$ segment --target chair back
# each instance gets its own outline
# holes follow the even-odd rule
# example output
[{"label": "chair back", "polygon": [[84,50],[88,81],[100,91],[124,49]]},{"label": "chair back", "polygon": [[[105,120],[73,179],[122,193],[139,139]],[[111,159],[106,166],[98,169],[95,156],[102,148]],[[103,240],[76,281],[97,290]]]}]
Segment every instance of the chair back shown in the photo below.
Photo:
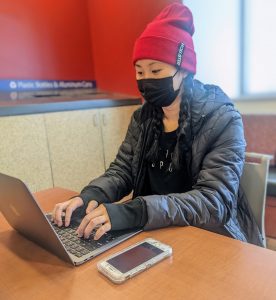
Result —
[{"label": "chair back", "polygon": [[[255,153],[246,153],[246,159],[243,172],[241,179],[241,185],[245,194],[254,217],[256,221],[263,238],[264,243],[265,247],[266,245],[265,225],[264,227],[265,220],[265,211],[266,199],[267,183],[269,164],[271,158],[272,160],[272,156],[263,154]],[[248,161],[248,159],[252,159],[255,161]]]}]

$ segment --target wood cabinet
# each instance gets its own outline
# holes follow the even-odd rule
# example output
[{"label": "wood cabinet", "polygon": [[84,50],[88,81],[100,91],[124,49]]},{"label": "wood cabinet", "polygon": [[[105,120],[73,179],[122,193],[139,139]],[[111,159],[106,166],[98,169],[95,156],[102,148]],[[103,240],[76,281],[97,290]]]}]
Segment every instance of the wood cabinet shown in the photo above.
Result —
[{"label": "wood cabinet", "polygon": [[120,146],[125,137],[130,120],[130,117],[134,111],[139,107],[137,106],[126,106],[124,107],[118,107],[102,109],[99,109],[99,117],[100,115],[102,133],[105,163],[105,168],[107,169],[112,161],[114,161]]},{"label": "wood cabinet", "polygon": [[17,177],[27,182],[29,187],[33,192],[51,187],[53,186],[51,168],[49,157],[48,147],[43,115],[37,114],[39,115],[27,115],[23,116],[1,117],[0,120],[0,172]]},{"label": "wood cabinet", "polygon": [[79,191],[93,179],[101,175],[114,159],[117,153],[119,147],[125,136],[130,119],[133,111],[137,109],[138,105],[116,107],[69,111],[10,117],[0,117],[0,172],[2,172],[22,179],[30,188],[32,192],[44,189],[57,186]]},{"label": "wood cabinet", "polygon": [[53,186],[64,187],[72,190],[79,191],[88,184],[91,179],[100,175],[104,172],[104,158],[102,140],[100,127],[95,123],[95,118],[97,118],[98,110],[93,110],[74,111],[51,113],[44,115],[49,147],[49,153],[53,176]]}]

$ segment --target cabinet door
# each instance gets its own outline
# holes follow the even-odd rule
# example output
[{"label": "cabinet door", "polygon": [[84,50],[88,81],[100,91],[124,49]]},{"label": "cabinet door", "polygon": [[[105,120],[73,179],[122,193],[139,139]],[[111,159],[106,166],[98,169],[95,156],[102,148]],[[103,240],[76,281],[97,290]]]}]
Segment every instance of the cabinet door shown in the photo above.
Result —
[{"label": "cabinet door", "polygon": [[102,142],[99,120],[98,110],[82,110],[80,111],[75,111],[61,112],[45,114],[45,119],[49,142],[50,157],[52,169],[54,186],[64,187],[78,192],[93,179],[104,173],[104,164]]},{"label": "cabinet door", "polygon": [[31,191],[34,192],[53,187],[46,134],[45,127],[43,119],[43,115],[29,115],[25,116],[0,117],[0,172],[19,178],[26,183]]},{"label": "cabinet door", "polygon": [[105,160],[105,164],[106,170],[110,164],[115,158],[117,154],[119,148],[125,137],[130,120],[133,113],[140,105],[132,105],[134,106],[129,106],[109,108],[100,109],[102,128],[103,143]]}]

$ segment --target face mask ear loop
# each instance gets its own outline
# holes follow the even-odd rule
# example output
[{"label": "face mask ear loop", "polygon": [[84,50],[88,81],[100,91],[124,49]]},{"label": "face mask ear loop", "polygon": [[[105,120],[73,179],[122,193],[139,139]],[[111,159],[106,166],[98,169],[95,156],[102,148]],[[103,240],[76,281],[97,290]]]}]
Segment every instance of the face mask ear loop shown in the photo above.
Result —
[{"label": "face mask ear loop", "polygon": [[177,74],[180,69],[178,66],[177,69],[175,73],[172,77],[173,78],[174,78],[176,74]]},{"label": "face mask ear loop", "polygon": [[[174,78],[176,74],[180,71],[181,68],[178,66],[175,68],[177,69],[175,73],[172,77],[173,78]],[[184,80],[184,77],[181,82],[178,90],[180,91],[181,86]]]}]

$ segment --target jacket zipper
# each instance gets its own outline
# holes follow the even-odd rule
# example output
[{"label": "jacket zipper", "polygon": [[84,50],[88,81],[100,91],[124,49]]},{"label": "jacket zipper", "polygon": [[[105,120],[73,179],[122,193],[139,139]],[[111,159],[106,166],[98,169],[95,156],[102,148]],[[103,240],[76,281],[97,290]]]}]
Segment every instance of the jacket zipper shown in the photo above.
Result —
[{"label": "jacket zipper", "polygon": [[148,134],[150,126],[152,122],[152,118],[149,123],[146,127],[144,133],[143,142],[141,152],[139,157],[138,164],[139,169],[138,169],[136,178],[134,186],[133,197],[133,199],[137,197],[137,190],[140,178],[140,175],[142,171],[143,167],[144,154],[145,154],[146,147],[148,140],[149,135]]}]

